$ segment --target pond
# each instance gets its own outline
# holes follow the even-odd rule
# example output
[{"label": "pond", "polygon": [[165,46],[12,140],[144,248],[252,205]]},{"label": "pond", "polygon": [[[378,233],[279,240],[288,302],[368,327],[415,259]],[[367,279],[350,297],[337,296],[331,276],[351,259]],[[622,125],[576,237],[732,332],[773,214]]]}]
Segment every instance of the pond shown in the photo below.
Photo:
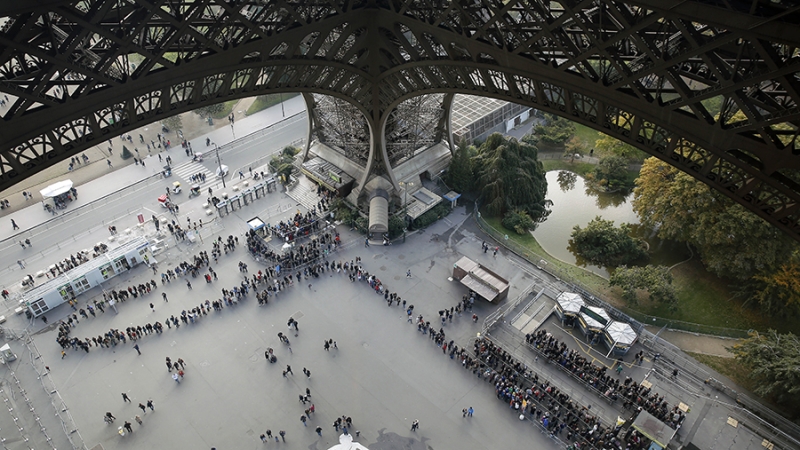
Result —
[{"label": "pond", "polygon": [[[586,185],[583,178],[571,172],[565,171],[551,171],[546,174],[548,189],[548,197],[553,203],[551,212],[546,221],[540,224],[533,234],[539,243],[550,255],[569,263],[576,264],[578,259],[567,249],[574,225],[584,227],[597,216],[614,221],[615,225],[623,223],[638,224],[639,220],[631,205],[632,193],[603,193]],[[606,278],[610,275],[607,270],[601,267],[586,265],[585,268]]]},{"label": "pond", "polygon": [[609,278],[609,273],[605,268],[584,264],[568,248],[571,233],[575,225],[584,227],[597,216],[613,221],[616,226],[624,223],[633,224],[633,236],[646,239],[650,246],[650,264],[672,265],[687,258],[688,252],[686,248],[677,242],[663,241],[653,236],[653,232],[639,225],[639,220],[632,207],[633,194],[629,192],[625,193],[606,193],[587,186],[583,178],[569,171],[551,171],[546,174],[548,186],[548,198],[553,202],[551,213],[545,222],[541,223],[533,234],[541,246],[551,255],[566,262],[578,265],[605,278]]}]

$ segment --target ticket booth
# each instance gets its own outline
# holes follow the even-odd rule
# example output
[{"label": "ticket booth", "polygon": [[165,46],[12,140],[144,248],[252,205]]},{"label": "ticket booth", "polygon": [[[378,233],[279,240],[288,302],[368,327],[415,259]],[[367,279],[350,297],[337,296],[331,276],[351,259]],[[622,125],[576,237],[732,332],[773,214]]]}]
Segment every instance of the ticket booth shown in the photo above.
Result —
[{"label": "ticket booth", "polygon": [[583,306],[577,320],[580,329],[583,334],[588,337],[594,338],[598,336],[602,333],[607,325],[612,320],[604,309],[599,307]]},{"label": "ticket booth", "polygon": [[581,313],[581,308],[585,306],[583,299],[578,294],[569,292],[563,292],[556,298],[556,314],[563,324],[567,326],[574,327],[577,316]]}]

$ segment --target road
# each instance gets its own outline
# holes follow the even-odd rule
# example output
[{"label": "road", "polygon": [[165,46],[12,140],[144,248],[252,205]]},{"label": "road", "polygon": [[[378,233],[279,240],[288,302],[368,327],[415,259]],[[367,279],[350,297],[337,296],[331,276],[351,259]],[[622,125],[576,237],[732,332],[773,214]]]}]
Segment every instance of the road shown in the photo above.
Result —
[{"label": "road", "polygon": [[[206,199],[209,186],[217,193],[223,190],[222,181],[212,175],[218,166],[215,154],[201,162],[191,162],[180,147],[161,154],[170,155],[173,160],[173,176],[166,179],[154,176],[141,180],[104,198],[81,206],[41,224],[27,232],[6,240],[0,247],[0,253],[7,264],[0,271],[0,285],[7,287],[15,286],[27,274],[34,274],[67,257],[78,248],[89,249],[109,236],[108,227],[115,224],[120,232],[136,224],[136,215],[141,214],[146,218],[167,213],[156,200],[175,181],[180,181],[184,189],[183,193],[171,196],[179,206],[180,213],[174,218],[184,224],[187,218],[197,220],[205,217],[202,206]],[[306,114],[302,113],[288,118],[272,126],[221,146],[219,156],[221,163],[230,167],[228,180],[237,182],[239,169],[267,170],[263,166],[267,164],[272,154],[305,137],[307,129]],[[103,189],[112,193],[120,183],[114,177],[125,177],[129,169],[136,171],[139,167],[127,167],[91,183],[93,189]],[[206,183],[201,183],[203,195],[189,199],[190,175],[203,172],[207,174]],[[154,155],[146,159],[148,170],[155,173],[161,164]],[[205,136],[192,141],[193,150],[208,151],[205,145]],[[32,247],[23,249],[18,240],[31,239]],[[44,218],[50,217],[38,210],[39,204],[28,207]],[[25,269],[18,267],[17,260],[24,261]],[[78,185],[79,197],[86,188]]]}]

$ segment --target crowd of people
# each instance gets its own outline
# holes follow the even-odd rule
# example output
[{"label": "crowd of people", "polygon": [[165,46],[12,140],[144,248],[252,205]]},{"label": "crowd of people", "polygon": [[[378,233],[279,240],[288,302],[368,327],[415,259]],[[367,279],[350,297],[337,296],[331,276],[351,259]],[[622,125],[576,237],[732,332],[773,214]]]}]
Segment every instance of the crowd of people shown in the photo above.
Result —
[{"label": "crowd of people", "polygon": [[253,230],[247,233],[246,243],[248,250],[258,262],[266,262],[270,264],[266,269],[268,276],[274,276],[284,269],[292,269],[296,267],[312,264],[319,261],[334,251],[341,243],[339,232],[320,234],[316,237],[312,237],[309,242],[293,246],[282,253],[272,250]]},{"label": "crowd of people", "polygon": [[590,361],[580,352],[568,348],[566,344],[558,341],[555,337],[543,328],[535,333],[526,335],[526,342],[536,351],[549,360],[558,364],[573,374],[585,384],[595,389],[599,395],[613,402],[620,398],[624,398],[624,408],[629,409],[635,406],[646,411],[674,429],[678,428],[685,418],[682,411],[676,406],[670,407],[663,395],[659,395],[639,384],[633,382],[631,378],[627,377],[621,382],[619,378],[608,375],[606,366],[599,366]]},{"label": "crowd of people", "polygon": [[281,221],[274,225],[270,226],[270,233],[274,236],[280,237],[285,242],[291,242],[299,238],[308,236],[312,233],[321,229],[328,224],[318,216],[315,211],[309,211],[304,214],[298,211],[292,218],[286,221]]}]

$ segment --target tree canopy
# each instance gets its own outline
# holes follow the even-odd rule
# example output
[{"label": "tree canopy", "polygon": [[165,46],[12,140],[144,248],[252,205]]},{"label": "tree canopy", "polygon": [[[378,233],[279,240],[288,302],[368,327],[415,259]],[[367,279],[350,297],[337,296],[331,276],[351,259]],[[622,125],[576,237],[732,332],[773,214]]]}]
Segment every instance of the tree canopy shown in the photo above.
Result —
[{"label": "tree canopy", "polygon": [[598,216],[587,224],[585,228],[576,225],[573,229],[569,243],[569,249],[575,253],[581,258],[594,265],[613,268],[623,265],[627,265],[646,258],[647,254],[642,241],[630,237],[630,228],[628,224],[623,224],[616,228],[613,221],[605,220]]},{"label": "tree canopy", "polygon": [[466,140],[461,140],[456,149],[445,176],[445,181],[450,188],[460,193],[471,192],[474,182],[474,177],[472,163],[470,159],[476,151],[475,147],[468,146]]},{"label": "tree canopy", "polygon": [[622,188],[630,188],[627,176],[628,164],[627,160],[620,156],[611,155],[602,157],[598,164],[586,177],[587,181],[605,190],[616,190]]},{"label": "tree canopy", "polygon": [[786,261],[797,248],[796,243],[778,229],[736,203],[680,170],[655,158],[648,158],[644,163],[634,189],[633,207],[643,225],[657,229],[659,237],[687,242],[697,248],[706,267],[716,274],[744,280],[758,273],[769,273]]},{"label": "tree canopy", "polygon": [[507,138],[498,133],[493,133],[481,146],[473,162],[482,202],[489,214],[502,217],[512,210],[524,211],[536,223],[540,223],[547,217],[552,202],[546,199],[547,187],[544,168],[538,158],[538,152],[535,146],[519,142],[513,138]]},{"label": "tree canopy", "polygon": [[621,287],[623,291],[623,297],[629,304],[634,305],[638,303],[637,290],[643,290],[648,292],[651,299],[662,303],[673,304],[677,301],[676,289],[672,283],[673,279],[667,267],[647,265],[643,267],[620,267],[615,270],[610,279],[610,285]]},{"label": "tree canopy", "polygon": [[800,264],[796,254],[792,259],[780,265],[776,270],[766,273],[757,274],[744,284],[742,291],[751,301],[756,303],[762,311],[772,316],[796,316],[800,310]]},{"label": "tree canopy", "polygon": [[782,403],[795,404],[800,401],[800,340],[795,334],[778,334],[774,329],[762,334],[752,332],[750,337],[730,349],[738,360],[746,364],[752,369],[750,376],[757,381],[755,390],[756,394],[773,398]]},{"label": "tree canopy", "polygon": [[574,135],[575,131],[575,126],[573,122],[553,114],[545,113],[543,123],[534,126],[534,132],[541,142],[552,145],[562,145]]},{"label": "tree canopy", "polygon": [[178,114],[163,120],[162,123],[169,129],[177,133],[177,131],[182,129],[182,117]]},{"label": "tree canopy", "polygon": [[641,161],[646,157],[646,153],[631,145],[603,133],[601,133],[601,138],[595,141],[595,148],[599,150],[602,153],[608,155],[615,155],[631,161]]}]

